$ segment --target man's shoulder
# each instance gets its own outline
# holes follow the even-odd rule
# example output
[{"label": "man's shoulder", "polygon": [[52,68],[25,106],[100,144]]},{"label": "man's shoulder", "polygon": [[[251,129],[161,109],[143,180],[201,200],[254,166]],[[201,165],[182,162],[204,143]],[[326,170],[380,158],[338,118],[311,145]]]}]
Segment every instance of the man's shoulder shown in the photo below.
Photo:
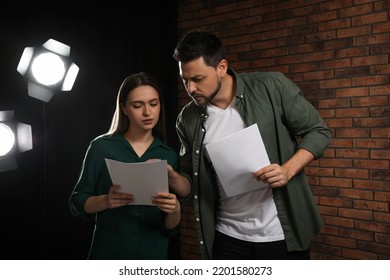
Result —
[{"label": "man's shoulder", "polygon": [[199,120],[201,117],[207,113],[205,108],[202,106],[197,105],[192,101],[183,106],[183,107],[177,117],[177,124],[195,125]]},{"label": "man's shoulder", "polygon": [[292,84],[292,82],[286,75],[281,72],[250,72],[246,73],[243,73],[237,74],[237,80],[240,85],[241,82],[241,84],[252,87],[254,86],[277,87],[285,86],[291,84]]},{"label": "man's shoulder", "polygon": [[197,114],[205,110],[203,106],[201,106],[197,105],[194,101],[191,101],[186,104],[185,104],[181,110],[181,114],[185,113],[186,114]]},{"label": "man's shoulder", "polygon": [[259,72],[255,72],[241,73],[237,75],[241,76],[244,79],[261,79],[265,80],[270,79],[278,79],[285,78],[285,76],[283,73],[279,72],[265,72],[257,71]]}]

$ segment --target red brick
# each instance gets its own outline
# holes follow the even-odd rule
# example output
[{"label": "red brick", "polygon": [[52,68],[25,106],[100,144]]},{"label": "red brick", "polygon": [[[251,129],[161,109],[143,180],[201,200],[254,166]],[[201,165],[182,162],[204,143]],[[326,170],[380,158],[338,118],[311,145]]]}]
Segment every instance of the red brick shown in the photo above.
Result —
[{"label": "red brick", "polygon": [[371,137],[378,138],[390,138],[390,128],[382,128],[380,129],[373,129],[371,135]]},{"label": "red brick", "polygon": [[390,246],[386,245],[387,244],[382,244],[371,242],[362,241],[358,241],[357,243],[360,250],[363,250],[368,252],[372,252],[378,255],[381,254],[387,254],[390,250]]},{"label": "red brick", "polygon": [[369,75],[369,66],[362,66],[360,67],[348,68],[340,69],[336,69],[335,72],[335,78],[344,78],[360,76],[364,76]]},{"label": "red brick", "polygon": [[351,67],[351,59],[349,58],[345,58],[343,59],[335,59],[327,61],[321,62],[320,65],[319,69],[335,69],[340,68]]},{"label": "red brick", "polygon": [[343,168],[345,169],[335,169],[335,175],[339,177],[343,177],[359,179],[368,179],[369,177],[369,173],[367,170],[353,169],[349,169]]},{"label": "red brick", "polygon": [[320,81],[320,87],[321,89],[330,88],[342,88],[351,87],[352,85],[352,80],[349,78],[345,78],[343,79],[332,79]]},{"label": "red brick", "polygon": [[390,234],[388,234],[376,233],[375,236],[375,240],[378,244],[379,243],[390,245]]},{"label": "red brick", "polygon": [[358,57],[361,56],[365,56],[369,55],[370,52],[369,47],[365,46],[360,46],[362,47],[348,48],[342,48],[335,51],[335,58]]},{"label": "red brick", "polygon": [[315,244],[313,244],[312,245],[312,251],[316,252],[321,252],[321,253],[324,257],[324,259],[334,259],[335,256],[341,256],[341,247],[327,245],[322,242],[321,244],[316,244],[317,245],[315,248]]},{"label": "red brick", "polygon": [[360,36],[370,34],[371,30],[371,27],[369,26],[360,26],[358,27],[354,27],[342,29],[339,29],[337,32],[337,38],[342,38],[349,37]]},{"label": "red brick", "polygon": [[383,191],[381,190],[389,191],[390,186],[390,182],[384,181],[365,180],[361,180],[355,179],[354,182],[354,187],[356,188],[365,189],[376,190]]},{"label": "red brick", "polygon": [[354,226],[354,220],[349,218],[345,218],[329,216],[323,216],[324,223],[327,225],[342,227],[353,228]]},{"label": "red brick", "polygon": [[320,196],[319,199],[319,204],[321,205],[325,205],[337,207],[352,207],[352,200],[347,198],[335,197],[330,197]]},{"label": "red brick", "polygon": [[[302,25],[297,25],[289,27],[286,28],[288,37],[289,36],[293,36],[302,35],[313,34],[317,29],[317,25],[315,24],[304,24]],[[311,44],[312,40],[308,40],[306,35],[305,37],[307,42]]]},{"label": "red brick", "polygon": [[[320,205],[319,203],[318,207],[321,214],[322,215],[333,216],[337,216],[338,211],[337,208],[337,207],[332,206],[328,206]],[[337,227],[333,227],[333,229],[338,229]]]},{"label": "red brick", "polygon": [[390,202],[390,192],[383,192],[377,191],[375,192],[374,193],[374,198],[372,198],[376,201],[379,201]]},{"label": "red brick", "polygon": [[370,153],[370,157],[376,159],[390,159],[390,150],[372,150]]},{"label": "red brick", "polygon": [[365,251],[342,248],[342,257],[349,259],[362,260],[373,260],[377,259],[377,254],[373,253],[370,253]]},{"label": "red brick", "polygon": [[337,128],[335,131],[335,136],[341,138],[366,138],[370,137],[370,132],[368,129],[362,128]]},{"label": "red brick", "polygon": [[340,189],[339,192],[339,196],[342,197],[352,198],[356,199],[360,199],[373,200],[373,192],[368,190],[354,189]]},{"label": "red brick", "polygon": [[360,36],[353,38],[354,44],[354,46],[364,46],[371,45],[380,44],[384,42],[388,42],[389,40],[389,35],[387,34],[373,34],[365,36]]},{"label": "red brick", "polygon": [[[354,119],[353,122],[353,126],[358,127],[385,127],[389,125],[390,125],[390,119],[388,118],[361,118],[357,119]],[[385,147],[387,143],[384,143]],[[370,115],[372,115],[372,114],[370,111]]]},{"label": "red brick", "polygon": [[352,106],[355,107],[359,107],[378,106],[386,106],[389,104],[389,100],[388,96],[377,96],[373,97],[366,97],[356,98],[352,99]]},{"label": "red brick", "polygon": [[366,14],[372,13],[373,11],[373,6],[370,4],[366,4],[364,5],[355,5],[351,7],[343,8],[342,8],[338,10],[340,18],[349,17]]},{"label": "red brick", "polygon": [[386,139],[355,139],[357,140],[353,140],[354,144],[354,147],[367,148],[386,148],[390,147],[390,140]]},{"label": "red brick", "polygon": [[390,224],[386,224],[375,221],[368,221],[359,220],[355,221],[355,227],[358,229],[366,230],[381,233],[389,233],[390,231]]},{"label": "red brick", "polygon": [[336,109],[336,117],[365,117],[369,116],[369,108],[339,108],[341,109]]},{"label": "red brick", "polygon": [[333,236],[324,236],[323,243],[326,244],[339,247],[342,248],[356,248],[356,240],[348,238],[345,238]]},{"label": "red brick", "polygon": [[308,175],[325,176],[332,176],[333,174],[333,169],[331,168],[310,168],[306,170]]},{"label": "red brick", "polygon": [[378,65],[370,66],[370,73],[374,75],[378,75],[379,74],[381,75],[386,74],[390,74],[390,65],[388,64],[384,65]]},{"label": "red brick", "polygon": [[389,120],[389,118],[381,118],[384,117],[389,117],[390,115],[390,107],[370,107],[370,115],[373,117],[381,117],[375,119]]},{"label": "red brick", "polygon": [[[390,213],[386,213],[376,212],[374,214],[374,220],[379,222],[390,223]],[[390,232],[389,233],[390,235]]]},{"label": "red brick", "polygon": [[[326,40],[325,42],[321,42],[322,49],[327,50],[328,50],[335,49],[333,50],[347,49],[353,46],[353,39],[351,38],[341,38],[343,39]],[[335,56],[336,58],[336,55]]]},{"label": "red brick", "polygon": [[338,159],[334,159],[336,158],[330,159],[322,158],[321,161],[321,167],[352,167],[352,160],[350,159],[342,159],[344,158]]},{"label": "red brick", "polygon": [[379,180],[390,180],[390,170],[371,170],[370,173],[370,179]]},{"label": "red brick", "polygon": [[336,97],[344,98],[344,97],[363,96],[367,96],[369,91],[367,87],[352,87],[354,88],[342,89],[337,89],[336,92]]},{"label": "red brick", "polygon": [[329,59],[333,59],[334,55],[333,51],[326,51],[322,52],[315,52],[307,54],[304,54],[303,59],[304,62],[318,61],[329,60]]},{"label": "red brick", "polygon": [[340,236],[354,239],[359,240],[370,241],[375,242],[375,235],[373,232],[355,229],[347,228],[340,228]]},{"label": "red brick", "polygon": [[385,22],[377,24],[374,24],[373,27],[373,33],[378,33],[389,32],[390,30],[390,22],[388,21]]},{"label": "red brick", "polygon": [[376,13],[372,13],[365,15],[357,16],[353,18],[352,19],[352,24],[353,26],[370,24],[380,22],[384,22],[388,20],[388,12],[383,11],[381,12]]},{"label": "red brick", "polygon": [[[368,150],[356,149],[337,149],[336,152],[336,157],[341,158],[347,157],[348,158],[368,158],[370,153]],[[371,156],[372,158],[372,153]]]},{"label": "red brick", "polygon": [[356,159],[354,162],[353,166],[358,168],[373,169],[389,169],[389,161],[387,160],[371,160]]},{"label": "red brick", "polygon": [[387,84],[389,83],[389,79],[388,75],[377,75],[375,76],[357,77],[353,77],[352,80],[352,86],[367,86],[383,84]]},{"label": "red brick", "polygon": [[[333,138],[330,143],[329,146],[332,147],[337,148],[335,147],[342,148],[348,148],[352,147],[352,143],[353,143],[352,139],[341,139]],[[330,121],[327,121],[327,125],[331,127],[335,126],[331,124],[334,122]]]},{"label": "red brick", "polygon": [[318,29],[319,31],[334,30],[334,29],[350,27],[351,25],[351,21],[349,18],[345,18],[343,19],[338,19],[327,21],[320,22],[318,25]]},{"label": "red brick", "polygon": [[[340,228],[335,226],[326,225],[322,227],[320,231],[315,237],[317,237],[316,240],[323,240],[323,236],[328,235],[338,236],[339,234]],[[323,211],[324,207],[319,206]],[[323,212],[320,213],[324,214]]]}]

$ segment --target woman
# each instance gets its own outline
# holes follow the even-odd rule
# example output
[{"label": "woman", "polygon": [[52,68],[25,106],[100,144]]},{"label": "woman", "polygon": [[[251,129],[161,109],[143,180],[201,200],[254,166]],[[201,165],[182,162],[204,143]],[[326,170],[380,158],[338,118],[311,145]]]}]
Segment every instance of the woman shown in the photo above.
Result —
[{"label": "woman", "polygon": [[145,72],[131,75],[124,80],[118,92],[116,108],[109,131],[91,141],[84,159],[80,176],[69,200],[70,209],[73,215],[80,217],[95,217],[95,225],[92,242],[88,258],[93,259],[166,259],[168,255],[168,241],[177,231],[177,227],[181,219],[180,204],[175,194],[186,196],[180,189],[172,190],[176,193],[159,193],[150,200],[156,206],[136,205],[130,205],[134,201],[133,195],[119,192],[121,186],[113,185],[104,158],[130,163],[144,162],[153,159],[168,160],[168,175],[178,168],[178,154],[164,143],[165,133],[163,101],[156,81]]}]

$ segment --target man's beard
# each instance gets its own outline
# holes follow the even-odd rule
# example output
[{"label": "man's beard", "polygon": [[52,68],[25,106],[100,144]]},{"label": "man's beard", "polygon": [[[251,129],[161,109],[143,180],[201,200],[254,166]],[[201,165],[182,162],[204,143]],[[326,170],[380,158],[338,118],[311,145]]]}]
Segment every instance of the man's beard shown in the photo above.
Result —
[{"label": "man's beard", "polygon": [[222,78],[219,78],[217,84],[216,88],[212,94],[208,97],[206,97],[204,102],[200,104],[197,105],[205,105],[211,102],[213,98],[217,95],[221,87],[222,83]]}]

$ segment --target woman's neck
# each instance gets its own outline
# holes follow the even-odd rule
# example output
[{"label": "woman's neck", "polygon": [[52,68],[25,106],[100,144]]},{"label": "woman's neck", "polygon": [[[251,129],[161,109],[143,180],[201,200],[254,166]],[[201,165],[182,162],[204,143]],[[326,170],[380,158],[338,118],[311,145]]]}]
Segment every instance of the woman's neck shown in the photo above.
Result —
[{"label": "woman's neck", "polygon": [[154,138],[151,132],[149,133],[145,133],[141,134],[131,133],[128,131],[124,133],[124,136],[129,142],[134,143],[145,144],[149,143],[150,144],[153,140]]},{"label": "woman's neck", "polygon": [[124,137],[132,147],[139,157],[141,157],[146,151],[152,143],[154,139],[154,138],[151,132],[149,133],[138,134],[134,133],[130,133],[130,131],[128,131],[124,133]]}]

